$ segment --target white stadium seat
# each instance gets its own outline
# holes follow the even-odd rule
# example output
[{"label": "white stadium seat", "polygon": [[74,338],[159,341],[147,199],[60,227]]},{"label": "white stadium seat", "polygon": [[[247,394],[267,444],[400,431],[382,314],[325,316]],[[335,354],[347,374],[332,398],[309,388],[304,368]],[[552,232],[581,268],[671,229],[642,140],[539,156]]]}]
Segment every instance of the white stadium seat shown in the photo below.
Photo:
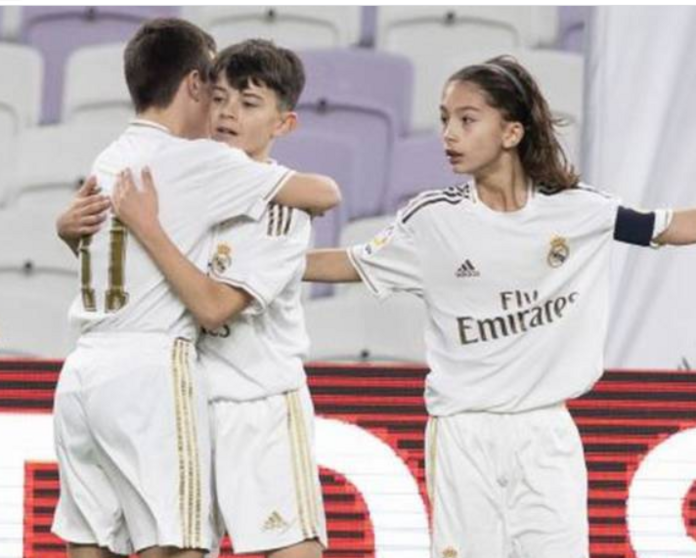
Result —
[{"label": "white stadium seat", "polygon": [[63,123],[99,125],[104,124],[109,125],[116,124],[125,125],[135,116],[123,72],[123,56],[125,45],[118,43],[85,47],[77,50],[68,58],[65,74],[62,119]]},{"label": "white stadium seat", "polygon": [[305,316],[311,344],[309,358],[313,361],[384,361],[425,362],[424,332],[426,316],[423,302],[410,295],[396,295],[381,302],[366,293],[350,294],[311,300],[305,303]]},{"label": "white stadium seat", "polygon": [[281,46],[295,49],[343,47],[358,43],[360,37],[361,15],[361,7],[357,6],[183,6],[181,16],[197,24],[213,35],[217,42],[220,50],[226,46],[250,38],[263,38],[272,40]]},{"label": "white stadium seat", "polygon": [[0,205],[5,201],[10,181],[10,167],[13,156],[14,143],[18,134],[24,129],[39,124],[43,69],[43,64],[40,54],[34,48],[11,44],[0,44],[0,65],[4,77],[0,81]]},{"label": "white stadium seat", "polygon": [[68,326],[67,317],[68,308],[78,291],[77,259],[55,234],[55,214],[44,210],[8,209],[0,212],[0,236],[3,240],[3,248],[0,252],[0,355],[17,355],[61,358],[67,355],[73,345],[74,337]]},{"label": "white stadium seat", "polygon": [[0,7],[0,40],[9,42],[18,40],[20,35],[22,19],[22,6],[6,6],[8,5]]},{"label": "white stadium seat", "polygon": [[81,181],[89,175],[94,160],[99,153],[115,140],[125,127],[125,123],[122,127],[67,125],[48,126],[26,130],[18,139],[16,161],[12,180],[11,203],[26,207],[42,206],[51,208],[56,212],[67,205]]},{"label": "white stadium seat", "polygon": [[416,109],[414,115],[414,127],[418,130],[432,129],[437,123],[437,114],[433,117],[433,110],[422,110],[433,97],[438,99],[443,85],[437,70],[438,63],[477,48],[492,48],[509,49],[523,47],[534,47],[555,42],[558,29],[558,12],[555,6],[468,6],[386,7],[379,7],[377,18],[377,44],[380,49],[407,56],[414,65],[416,73],[414,100]]}]

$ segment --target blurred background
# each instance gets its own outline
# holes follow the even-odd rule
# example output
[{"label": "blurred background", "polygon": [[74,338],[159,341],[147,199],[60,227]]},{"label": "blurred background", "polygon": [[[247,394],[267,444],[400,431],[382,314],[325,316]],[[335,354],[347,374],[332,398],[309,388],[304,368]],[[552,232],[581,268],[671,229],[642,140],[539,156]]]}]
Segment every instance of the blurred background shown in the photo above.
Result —
[{"label": "blurred background", "polygon": [[[76,290],[77,262],[54,235],[54,220],[85,176],[94,157],[120,132],[133,115],[121,69],[124,44],[145,19],[161,16],[182,16],[200,25],[216,38],[219,49],[249,37],[265,37],[299,52],[307,70],[307,85],[299,104],[300,130],[277,143],[273,156],[287,166],[330,174],[343,186],[343,207],[316,221],[314,242],[317,247],[345,245],[366,241],[390,221],[396,209],[422,190],[446,187],[463,181],[449,170],[438,134],[438,103],[444,81],[458,68],[501,54],[512,54],[536,76],[555,114],[568,124],[559,130],[568,155],[588,183],[622,196],[628,205],[696,205],[692,165],[685,151],[691,89],[685,58],[696,33],[694,8],[554,6],[312,7],[275,6],[127,7],[112,6],[0,7],[0,287],[0,354],[62,358],[74,343],[66,325],[66,310]],[[649,254],[617,250],[616,297],[608,364],[626,367],[691,368],[696,359],[696,339],[684,281],[693,281],[693,255]],[[423,312],[421,301],[399,296],[379,305],[358,285],[332,289],[320,285],[307,290],[306,311],[312,343],[312,360],[424,361]],[[680,155],[685,166],[674,165]]]}]

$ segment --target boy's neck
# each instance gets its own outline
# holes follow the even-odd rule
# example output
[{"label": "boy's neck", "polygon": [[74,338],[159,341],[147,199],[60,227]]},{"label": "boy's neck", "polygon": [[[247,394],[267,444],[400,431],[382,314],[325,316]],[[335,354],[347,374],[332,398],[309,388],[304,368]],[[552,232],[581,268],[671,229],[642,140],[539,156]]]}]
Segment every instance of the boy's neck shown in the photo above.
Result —
[{"label": "boy's neck", "polygon": [[137,114],[137,118],[155,123],[168,129],[171,134],[178,137],[190,139],[197,139],[197,134],[194,133],[187,124],[186,119],[181,116],[177,111],[171,108],[161,109],[155,108],[151,108]]}]

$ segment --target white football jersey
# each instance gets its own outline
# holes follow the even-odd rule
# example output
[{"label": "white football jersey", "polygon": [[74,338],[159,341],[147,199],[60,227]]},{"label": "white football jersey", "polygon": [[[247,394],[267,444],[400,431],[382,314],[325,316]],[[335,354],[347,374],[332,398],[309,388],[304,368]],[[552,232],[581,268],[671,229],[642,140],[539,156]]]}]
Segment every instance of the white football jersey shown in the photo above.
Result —
[{"label": "white football jersey", "polygon": [[232,219],[217,228],[208,274],[216,280],[246,290],[253,298],[252,304],[237,318],[216,331],[204,334],[199,343],[199,351],[210,400],[226,400],[243,401],[268,397],[300,388],[306,383],[303,361],[308,351],[309,345],[301,302],[301,282],[311,235],[311,219],[305,212],[270,203],[267,211],[260,222],[244,218]]},{"label": "white football jersey", "polygon": [[609,269],[613,238],[646,245],[669,225],[669,212],[645,214],[622,208],[616,198],[587,187],[560,191],[533,189],[524,208],[513,212],[495,212],[478,199],[475,183],[420,195],[398,214],[395,222],[367,244],[350,248],[349,257],[368,289],[379,298],[401,291],[422,297],[429,313],[425,336],[430,373],[426,382],[426,402],[430,414],[444,416],[466,411],[519,412],[559,403],[587,392],[603,372],[603,351],[609,311]]},{"label": "white football jersey", "polygon": [[[210,140],[188,140],[171,135],[166,128],[145,120],[136,120],[96,159],[92,171],[104,193],[111,194],[118,172],[131,167],[138,182],[141,168],[146,165],[151,168],[157,187],[159,199],[159,218],[171,239],[187,257],[202,270],[206,269],[212,229],[218,223],[237,215],[260,218],[268,202],[292,173],[284,167],[260,164],[251,160],[244,152]],[[115,217],[111,217],[98,233],[82,242],[80,253],[80,293],[70,308],[70,321],[79,327],[80,332],[161,332],[177,337],[195,338],[197,328],[193,319],[141,245]]]}]

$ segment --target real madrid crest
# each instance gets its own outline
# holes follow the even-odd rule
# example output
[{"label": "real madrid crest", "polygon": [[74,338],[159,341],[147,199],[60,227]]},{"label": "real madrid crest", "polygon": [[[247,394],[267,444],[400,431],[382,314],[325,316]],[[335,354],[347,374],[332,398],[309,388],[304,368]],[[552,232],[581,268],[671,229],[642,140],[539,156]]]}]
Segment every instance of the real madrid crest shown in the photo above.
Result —
[{"label": "real madrid crest", "polygon": [[213,272],[217,274],[222,274],[228,269],[232,262],[231,256],[232,252],[232,247],[226,243],[219,243],[217,246],[216,251],[211,260],[211,267]]},{"label": "real madrid crest", "polygon": [[552,238],[549,252],[547,258],[548,265],[554,268],[557,268],[564,264],[570,255],[570,249],[566,239],[562,237],[557,236]]}]

